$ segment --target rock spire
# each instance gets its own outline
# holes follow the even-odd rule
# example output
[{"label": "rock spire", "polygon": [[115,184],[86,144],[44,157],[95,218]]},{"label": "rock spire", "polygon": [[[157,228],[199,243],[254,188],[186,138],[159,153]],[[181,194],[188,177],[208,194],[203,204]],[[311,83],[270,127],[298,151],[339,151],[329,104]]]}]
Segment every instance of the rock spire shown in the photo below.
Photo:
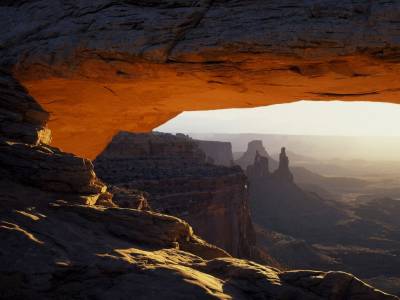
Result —
[{"label": "rock spire", "polygon": [[273,177],[276,179],[282,180],[286,180],[290,182],[293,182],[293,176],[289,168],[289,160],[287,155],[286,154],[286,148],[282,146],[279,161],[279,165],[277,170],[273,173]]}]

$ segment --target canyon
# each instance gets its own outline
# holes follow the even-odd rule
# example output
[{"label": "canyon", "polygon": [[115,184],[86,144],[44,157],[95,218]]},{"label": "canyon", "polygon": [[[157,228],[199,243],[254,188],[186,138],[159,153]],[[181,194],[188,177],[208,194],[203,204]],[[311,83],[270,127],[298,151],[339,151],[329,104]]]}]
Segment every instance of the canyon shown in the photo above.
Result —
[{"label": "canyon", "polygon": [[99,154],[94,162],[96,174],[105,182],[113,186],[119,187],[130,190],[140,190],[148,193],[149,204],[154,210],[179,217],[191,224],[196,232],[209,242],[222,248],[237,257],[254,258],[257,251],[255,247],[255,234],[249,212],[247,191],[245,187],[247,180],[245,175],[239,167],[225,167],[207,163],[206,155],[200,148],[197,141],[192,140],[188,136],[159,133],[138,133],[120,132],[112,140],[103,152]]},{"label": "canyon", "polygon": [[[0,297],[6,299],[124,299],[133,297],[139,299],[296,299],[300,300],[339,299],[399,299],[367,284],[349,273],[338,271],[285,270],[234,257],[247,255],[245,248],[253,241],[243,189],[243,172],[236,167],[213,166],[204,161],[204,153],[182,147],[183,162],[203,161],[196,169],[206,174],[198,180],[208,184],[206,191],[213,191],[219,177],[231,190],[235,206],[227,206],[226,198],[215,194],[217,212],[228,208],[240,213],[238,219],[228,221],[241,225],[236,236],[249,242],[216,241],[231,253],[208,242],[199,233],[207,220],[191,220],[198,230],[194,230],[189,223],[168,213],[180,207],[157,207],[157,197],[164,197],[158,190],[152,197],[151,190],[170,187],[168,181],[152,187],[147,193],[125,183],[135,181],[152,186],[151,159],[140,165],[140,160],[129,166],[121,166],[133,149],[118,149],[116,158],[112,156],[101,162],[100,156],[107,157],[107,146],[119,131],[149,131],[183,111],[232,107],[249,107],[307,99],[327,99],[385,101],[398,102],[399,95],[400,51],[398,36],[399,3],[390,0],[369,2],[347,1],[233,1],[103,0],[91,1],[5,0],[0,3],[0,235]],[[138,178],[125,178],[118,170],[129,171],[121,167],[137,167],[142,172]],[[147,148],[147,141],[137,154],[163,153],[162,149]],[[115,174],[107,173],[107,159],[115,160],[117,165]],[[283,163],[275,180],[288,179]],[[185,193],[185,186],[173,179],[171,184]],[[367,214],[374,206],[366,206],[358,214]],[[207,177],[215,172],[220,174],[212,180]],[[190,190],[197,183],[189,181]],[[97,157],[95,167],[91,160]]]},{"label": "canyon", "polygon": [[[279,159],[279,167],[274,171],[270,173],[268,157],[262,156],[256,151],[253,164],[248,166],[246,172],[249,182],[249,187],[251,214],[257,234],[257,240],[277,262],[289,268],[314,268],[336,270],[343,270],[354,273],[371,283],[378,284],[394,293],[399,294],[398,284],[400,276],[398,272],[400,264],[398,257],[398,235],[399,225],[396,217],[400,207],[398,201],[390,198],[377,198],[362,202],[345,202],[323,197],[317,193],[298,186],[289,166],[289,159],[286,154],[285,148],[282,148]],[[337,186],[341,185],[337,178],[332,178],[332,182],[320,181],[325,184]],[[348,180],[341,183],[347,186]],[[244,154],[247,158],[250,152]],[[326,179],[330,177],[319,176]]]},{"label": "canyon", "polygon": [[[51,139],[51,133],[47,126],[49,114],[43,110],[19,83],[8,73],[3,70],[0,74],[1,135],[0,170],[0,234],[2,242],[0,248],[0,295],[2,299],[52,299],[62,297],[66,299],[109,299],[134,297],[140,299],[186,299],[192,297],[199,299],[250,299],[259,298],[282,299],[324,299],[333,297],[355,299],[398,299],[373,288],[347,273],[314,271],[283,271],[232,257],[223,250],[204,241],[195,235],[189,224],[177,218],[142,209],[143,200],[137,208],[119,206],[112,201],[113,196],[95,174],[91,161],[61,151],[47,144]],[[145,195],[137,193],[137,199]]]}]

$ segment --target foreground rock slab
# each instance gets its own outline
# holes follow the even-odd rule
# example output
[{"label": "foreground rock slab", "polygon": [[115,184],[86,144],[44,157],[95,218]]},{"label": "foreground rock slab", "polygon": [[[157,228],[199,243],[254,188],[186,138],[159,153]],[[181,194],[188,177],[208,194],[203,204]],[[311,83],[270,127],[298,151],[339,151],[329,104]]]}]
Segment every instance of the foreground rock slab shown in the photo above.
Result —
[{"label": "foreground rock slab", "polygon": [[178,299],[285,299],[310,300],[315,299],[394,300],[399,298],[378,291],[346,273],[337,272],[299,271],[284,272],[248,261],[229,257],[224,251],[205,243],[193,235],[189,226],[184,222],[172,217],[130,209],[90,207],[58,203],[39,209],[0,210],[0,235],[2,242],[0,249],[0,294],[3,299],[58,299],[62,294],[63,299]]}]

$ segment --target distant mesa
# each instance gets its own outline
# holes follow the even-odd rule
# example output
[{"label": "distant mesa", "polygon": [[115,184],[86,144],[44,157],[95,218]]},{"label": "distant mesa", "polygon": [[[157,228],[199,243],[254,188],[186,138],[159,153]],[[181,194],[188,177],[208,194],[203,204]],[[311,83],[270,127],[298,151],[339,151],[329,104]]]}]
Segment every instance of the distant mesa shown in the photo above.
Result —
[{"label": "distant mesa", "polygon": [[193,140],[206,155],[208,160],[208,161],[217,165],[228,166],[233,166],[233,161],[232,146],[230,142],[213,141],[199,140]]},{"label": "distant mesa", "polygon": [[278,167],[278,162],[271,157],[268,153],[264,147],[262,140],[253,140],[248,143],[247,149],[245,153],[238,159],[235,162],[235,164],[239,165],[244,171],[249,165],[253,164],[256,153],[257,153],[261,156],[268,158],[269,163],[269,167],[273,170],[277,169]]},{"label": "distant mesa", "polygon": [[246,174],[250,180],[260,178],[269,178],[271,175],[269,169],[269,164],[268,157],[267,157],[260,155],[258,151],[256,151],[256,154],[254,159],[254,163],[251,165],[247,166]]}]

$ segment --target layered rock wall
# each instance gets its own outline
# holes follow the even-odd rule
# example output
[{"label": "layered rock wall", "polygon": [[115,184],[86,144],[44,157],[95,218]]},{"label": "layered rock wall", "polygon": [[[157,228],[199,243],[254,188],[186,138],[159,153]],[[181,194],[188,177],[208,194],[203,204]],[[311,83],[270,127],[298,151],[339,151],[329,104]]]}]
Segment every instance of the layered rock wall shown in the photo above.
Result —
[{"label": "layered rock wall", "polygon": [[[13,76],[3,71],[0,75],[0,239],[0,296],[7,299],[90,299],[140,298],[145,299],[229,298],[246,299],[262,298],[275,299],[398,299],[372,288],[347,273],[308,271],[284,272],[247,261],[230,258],[226,252],[199,239],[187,223],[174,217],[128,208],[112,207],[104,192],[105,185],[95,176],[91,162],[47,145],[51,137],[46,125],[48,121],[54,132],[54,146],[89,157],[95,157],[118,129],[149,130],[184,110],[259,105],[304,98],[311,99],[330,98],[398,101],[398,5],[396,1],[355,2],[315,1],[189,1],[90,1],[6,0],[0,2],[0,64],[12,70],[41,104],[42,109]],[[46,111],[53,113],[50,122]]]},{"label": "layered rock wall", "polygon": [[[121,296],[122,287],[110,286],[101,292],[103,282],[110,282],[123,273],[131,279],[127,280],[134,290],[155,282],[142,274],[148,270],[137,268],[151,257],[176,261],[176,270],[183,260],[213,259],[219,257],[230,257],[226,252],[199,239],[187,223],[177,218],[141,210],[148,209],[145,195],[131,191],[127,193],[116,188],[112,190],[120,197],[128,198],[136,209],[121,208],[111,201],[112,195],[106,192],[106,186],[96,177],[91,161],[61,151],[46,144],[50,139],[50,131],[46,126],[48,115],[8,72],[0,72],[0,127],[0,237],[2,241],[0,249],[0,299],[52,299],[61,297],[68,299],[92,297],[110,299]],[[164,273],[162,281],[174,278],[174,273],[166,270],[166,264],[155,267]],[[175,289],[185,289],[184,278],[175,278]],[[139,295],[147,294],[151,298],[152,289],[141,291]],[[136,260],[128,259],[129,255],[140,255]],[[117,198],[117,204],[125,202]]]},{"label": "layered rock wall", "polygon": [[233,159],[232,146],[230,142],[211,141],[197,140],[196,139],[196,143],[199,147],[214,164],[218,165],[229,166],[233,166]]},{"label": "layered rock wall", "polygon": [[[109,206],[113,203],[102,197],[104,185],[95,176],[90,161],[63,152],[46,144],[50,137],[46,125],[46,114],[10,74],[1,73],[0,113],[1,127],[0,172],[0,298],[5,299],[124,299],[128,298],[149,299],[223,299],[234,298],[241,299],[268,298],[277,300],[289,297],[301,300],[343,298],[352,300],[363,299],[394,300],[398,298],[374,289],[349,274],[336,272],[284,272],[247,261],[232,258],[224,251],[205,242],[193,234],[192,228],[185,222],[177,218],[147,211]],[[18,1],[2,1],[1,6],[25,5],[32,2]],[[89,195],[94,196],[93,203],[70,201],[82,197],[87,200]]]},{"label": "layered rock wall", "polygon": [[2,137],[13,140],[35,145],[40,144],[48,144],[51,140],[51,132],[47,127],[47,123],[49,119],[49,113],[43,110],[41,106],[28,95],[26,89],[17,81],[12,77],[10,73],[5,70],[0,70],[0,110],[0,133]]},{"label": "layered rock wall", "polygon": [[236,256],[249,257],[255,242],[255,238],[249,213],[248,198],[246,187],[246,177],[239,167],[224,167],[207,163],[206,155],[201,151],[196,142],[186,136],[157,133],[137,134],[120,132],[112,141],[102,153],[95,159],[95,168],[98,176],[108,183],[126,188],[143,190],[148,193],[151,207],[161,212],[181,217],[190,223],[199,235],[208,241],[221,247]]},{"label": "layered rock wall", "polygon": [[[106,191],[106,187],[95,175],[91,161],[68,154],[48,145],[51,140],[51,131],[47,127],[49,115],[28,93],[25,88],[6,71],[0,71],[0,170],[2,185],[10,181],[33,187],[84,204],[94,204],[101,197],[110,198]],[[8,203],[7,199],[12,196],[13,191],[11,187],[2,193],[5,198],[4,203]],[[24,200],[25,205],[29,198]]]},{"label": "layered rock wall", "polygon": [[254,160],[254,163],[248,166],[247,165],[246,174],[250,182],[257,179],[262,178],[266,179],[270,178],[271,174],[269,170],[269,161],[267,157],[260,155],[257,150]]}]

